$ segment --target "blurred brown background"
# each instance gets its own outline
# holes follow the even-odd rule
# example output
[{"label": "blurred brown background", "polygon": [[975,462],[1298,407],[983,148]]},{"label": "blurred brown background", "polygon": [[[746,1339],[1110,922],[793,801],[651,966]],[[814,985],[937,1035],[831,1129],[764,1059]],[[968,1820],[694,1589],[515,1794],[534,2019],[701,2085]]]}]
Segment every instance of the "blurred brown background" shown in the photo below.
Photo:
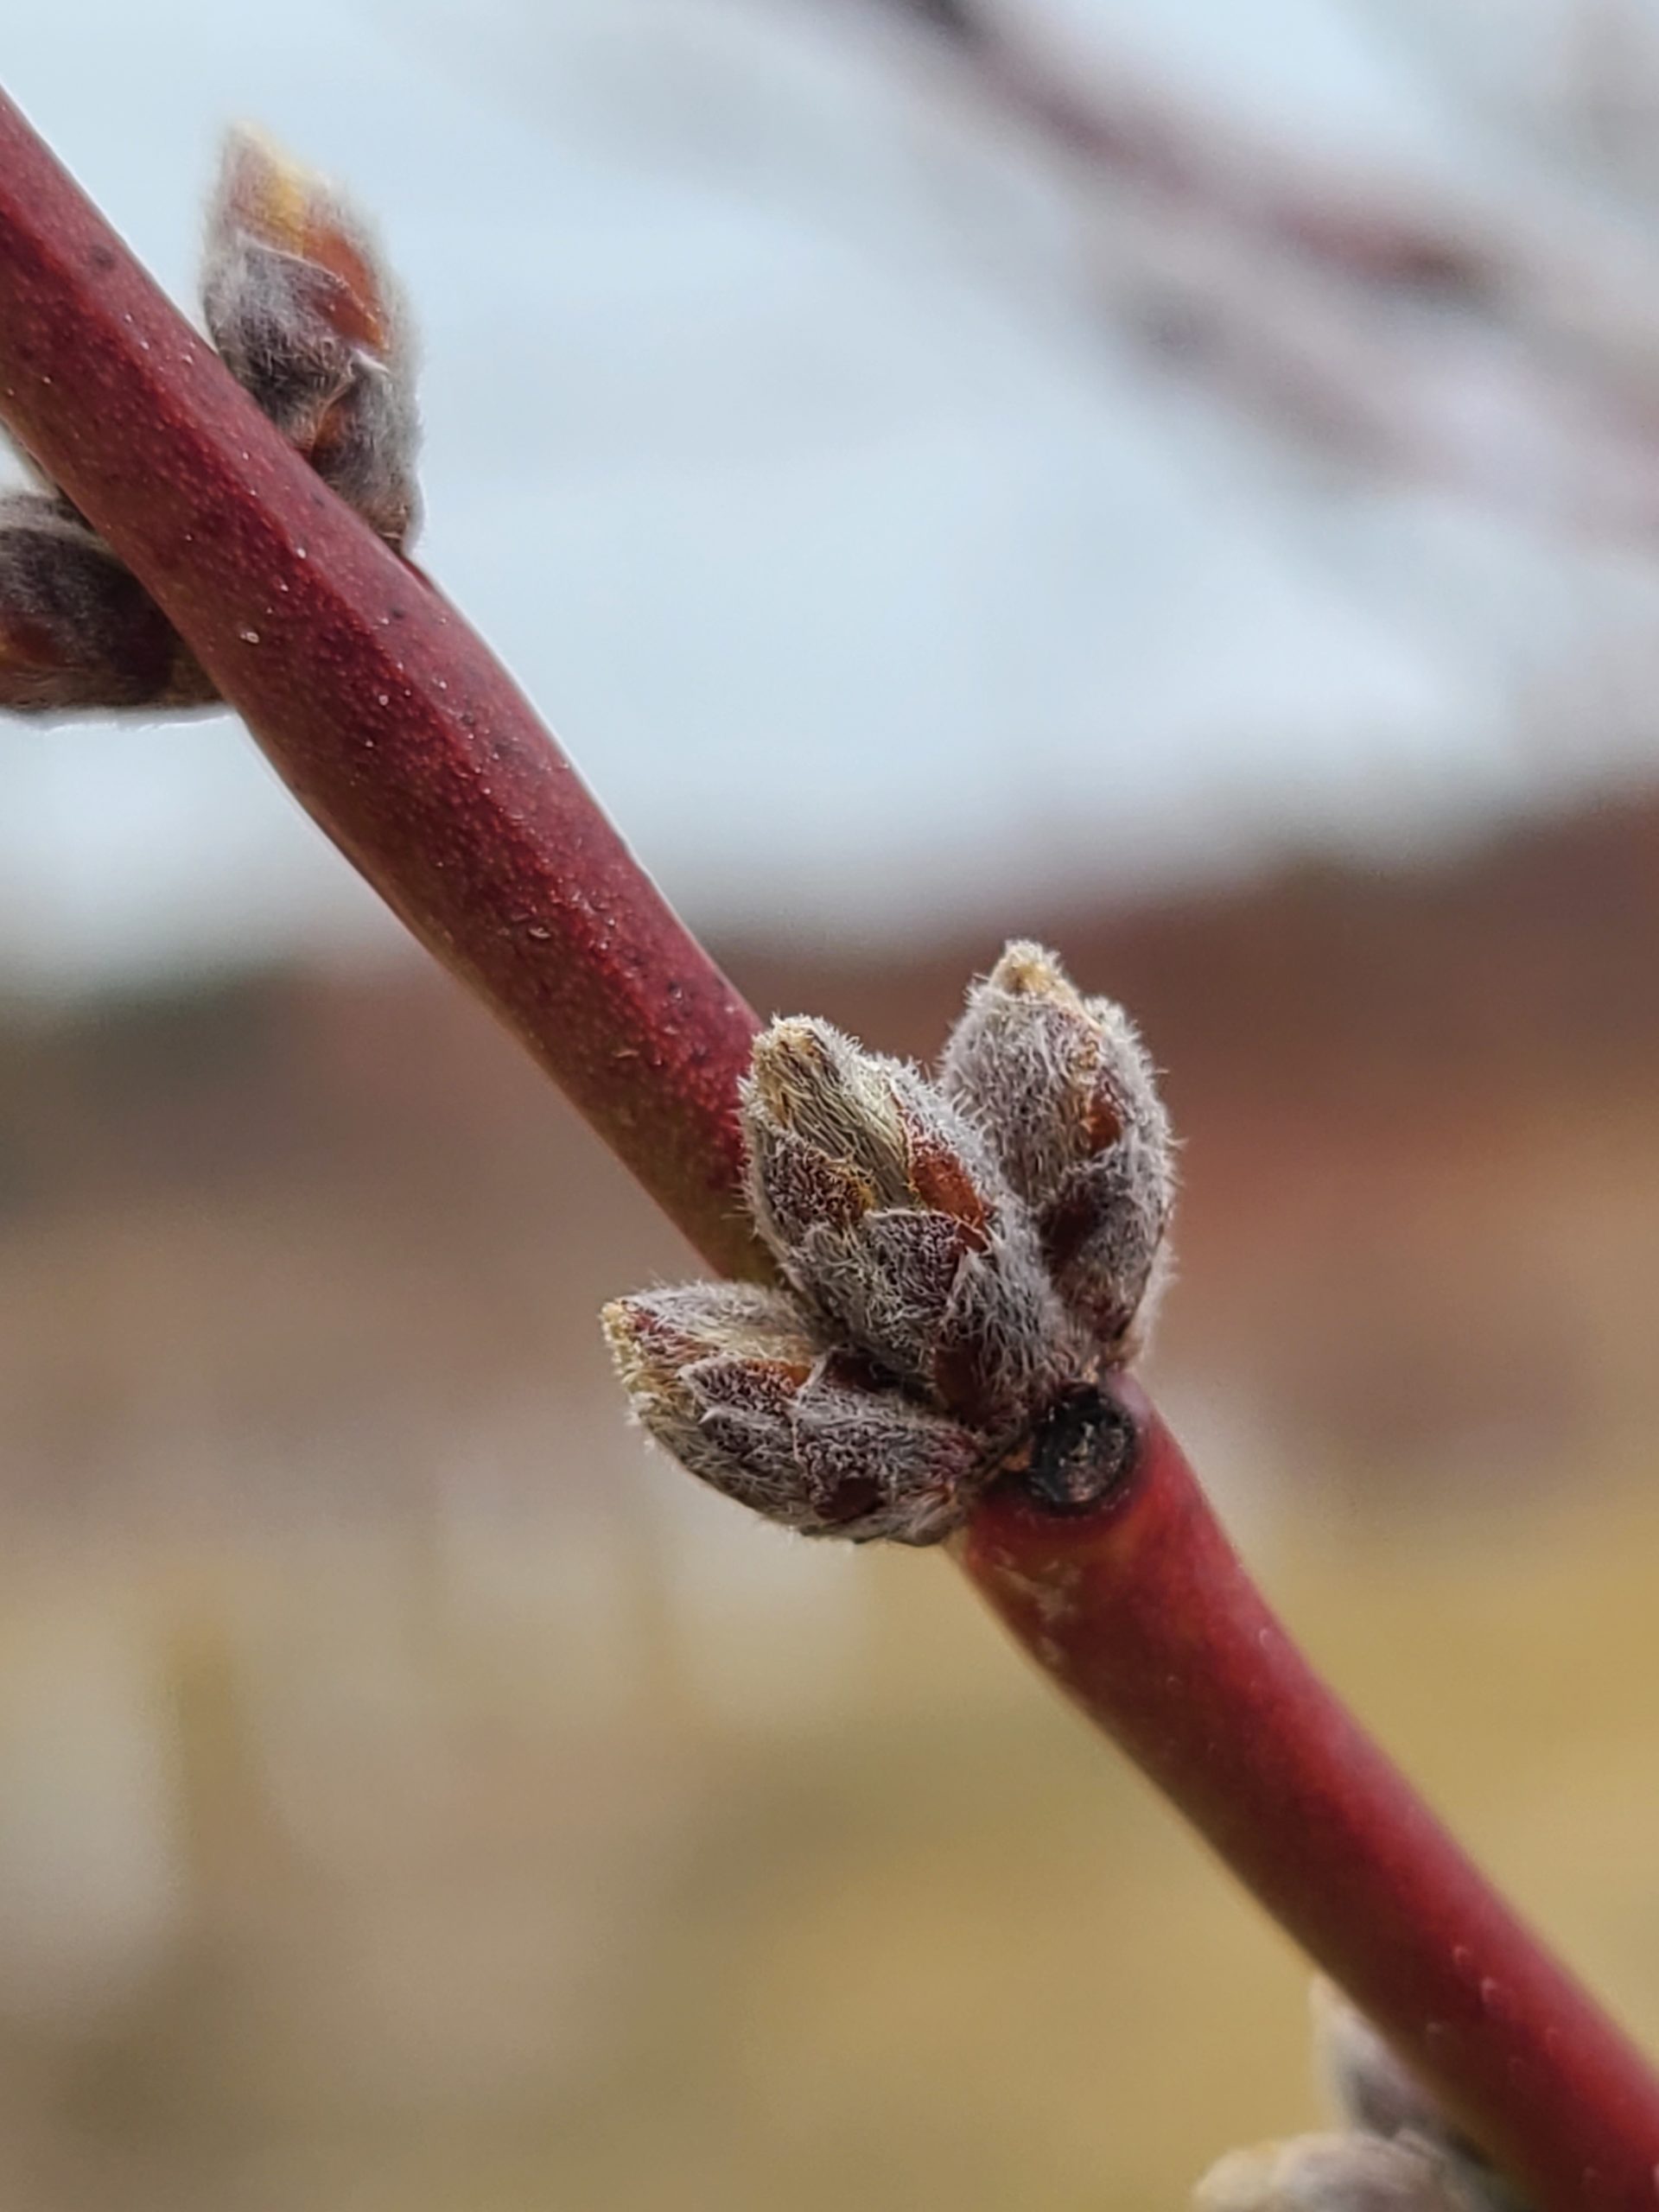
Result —
[{"label": "blurred brown background", "polygon": [[[630,283],[669,289],[702,252],[674,226],[711,173],[753,226],[812,232],[814,207],[915,225],[884,315],[913,276],[932,399],[909,416],[870,370],[871,466],[895,489],[833,537],[839,447],[820,448],[771,526],[825,563],[817,658],[772,637],[755,484],[813,446],[810,416],[706,454],[679,555],[661,504],[689,496],[660,450],[637,475],[580,450],[582,346],[541,328],[490,355],[504,410],[532,367],[565,411],[536,443],[521,508],[467,446],[480,388],[453,382],[465,330],[432,298],[434,530],[423,556],[488,628],[499,622],[579,752],[761,1009],[822,1011],[870,1043],[925,1056],[1005,933],[1046,937],[1080,980],[1131,1005],[1155,1051],[1185,1141],[1180,1279],[1153,1362],[1154,1385],[1300,1637],[1495,1869],[1638,2030],[1659,2042],[1659,757],[1647,679],[1658,606],[1659,284],[1644,133],[1659,51],[1640,7],[1524,10],[1499,57],[1487,10],[1452,8],[1425,51],[1423,143],[1301,143],[1286,112],[1338,112],[1429,35],[1421,10],[1282,3],[1243,46],[1225,10],[1196,8],[349,10],[336,72],[261,81],[270,34],[181,5],[92,81],[70,49],[107,19],[71,9],[24,42],[22,88],[120,216],[139,140],[157,159],[233,102],[308,126],[454,283],[510,219],[460,173],[426,226],[398,178],[443,162],[413,114],[474,149],[542,104],[586,119],[563,192],[512,201],[522,316],[575,233],[657,189]],[[234,730],[0,733],[10,780],[6,998],[0,1007],[0,2194],[37,2212],[1124,2212],[1182,2200],[1222,2150],[1309,2123],[1304,1971],[1281,1938],[1004,1644],[944,1561],[793,1544],[698,1491],[624,1427],[594,1315],[602,1299],[691,1262],[515,1047],[361,908],[330,904],[342,868],[253,774]],[[960,300],[933,319],[924,289],[942,253],[1033,351],[997,371],[1010,418],[1086,470],[1122,434],[1089,525],[1151,564],[1127,609],[1050,486],[1033,508],[987,505],[979,569],[937,633],[891,597],[855,620],[864,572],[897,532],[885,590],[944,594],[959,550],[948,503],[906,538],[909,457],[952,408]],[[673,613],[747,545],[753,594],[723,689],[699,690]],[[693,364],[633,346],[653,435],[707,435]],[[572,610],[540,533],[566,527],[639,594]],[[1239,575],[1283,568],[1284,630],[1195,564],[1248,517]],[[1166,435],[1199,486],[1190,516],[1135,487],[1130,453]],[[185,86],[113,137],[101,121],[127,60]],[[1021,193],[1070,210],[1053,265],[1009,246]],[[1046,414],[1043,349],[1065,355],[1100,420]],[[1086,31],[1092,72],[1037,66]],[[1139,632],[1167,622],[1166,660],[1133,665]],[[964,435],[963,481],[989,478],[988,443]],[[588,345],[628,309],[602,286]]]}]

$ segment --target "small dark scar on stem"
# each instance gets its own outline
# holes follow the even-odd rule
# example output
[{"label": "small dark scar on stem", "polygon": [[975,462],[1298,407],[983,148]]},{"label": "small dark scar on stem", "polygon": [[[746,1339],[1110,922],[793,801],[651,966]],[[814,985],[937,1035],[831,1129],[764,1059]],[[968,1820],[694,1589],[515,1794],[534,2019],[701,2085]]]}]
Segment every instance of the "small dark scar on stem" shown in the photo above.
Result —
[{"label": "small dark scar on stem", "polygon": [[1133,1472],[1140,1449],[1140,1433],[1129,1414],[1092,1382],[1072,1385],[1060,1394],[1003,1463],[999,1478],[1020,1491],[1034,1506],[1057,1515],[1079,1514],[1099,1508],[1126,1484]]}]

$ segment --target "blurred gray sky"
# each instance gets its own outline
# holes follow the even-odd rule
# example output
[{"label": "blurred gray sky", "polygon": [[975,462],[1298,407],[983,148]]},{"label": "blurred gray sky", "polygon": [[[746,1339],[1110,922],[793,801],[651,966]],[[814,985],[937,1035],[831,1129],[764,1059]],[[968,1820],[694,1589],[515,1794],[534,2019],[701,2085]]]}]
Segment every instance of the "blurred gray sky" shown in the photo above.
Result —
[{"label": "blurred gray sky", "polygon": [[[1181,216],[1123,210],[942,74],[927,47],[842,0],[299,0],[275,11],[232,0],[61,0],[8,22],[8,86],[177,297],[190,299],[199,208],[224,124],[249,117],[355,189],[415,293],[424,336],[429,516],[421,558],[506,657],[669,892],[700,920],[850,935],[988,912],[1016,926],[1022,900],[1066,888],[1107,897],[1301,844],[1395,848],[1648,770],[1659,607],[1659,469],[1641,408],[1659,395],[1659,329],[1619,303],[1659,298],[1658,223],[1642,155],[1656,80],[1652,10],[1539,0],[1007,1],[1011,17],[1075,43],[1071,66],[1157,88],[1309,177],[1502,216],[1541,242],[1539,340],[1421,308],[1364,404],[1407,410],[1403,466],[1362,461],[1169,363],[1144,340],[1149,268],[1224,296],[1228,251]],[[252,957],[289,944],[373,944],[389,930],[232,725],[192,724],[0,729],[0,976],[48,988]],[[1590,341],[1613,350],[1636,429],[1618,441],[1573,378]],[[1340,289],[1308,295],[1325,359],[1363,380],[1372,357],[1363,313],[1346,352]],[[1550,298],[1550,255],[1606,277],[1592,304]]]}]

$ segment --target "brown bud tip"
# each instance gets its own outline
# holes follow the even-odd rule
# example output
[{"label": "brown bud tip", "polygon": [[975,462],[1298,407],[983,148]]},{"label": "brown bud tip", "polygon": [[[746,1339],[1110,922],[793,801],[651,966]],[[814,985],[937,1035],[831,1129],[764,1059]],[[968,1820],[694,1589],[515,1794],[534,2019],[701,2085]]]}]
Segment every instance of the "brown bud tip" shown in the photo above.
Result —
[{"label": "brown bud tip", "polygon": [[412,346],[402,297],[365,224],[331,185],[291,160],[256,131],[242,129],[230,134],[210,210],[203,280],[204,309],[213,340],[238,380],[327,482],[391,543],[400,547],[411,537],[419,511],[414,468],[418,432],[412,389]]},{"label": "brown bud tip", "polygon": [[1228,2154],[1206,2174],[1193,2196],[1194,2212],[1478,2212],[1479,2202],[1428,2146],[1410,2139],[1388,2141],[1363,2133],[1308,2136]]},{"label": "brown bud tip", "polygon": [[946,1047],[940,1078],[944,1093],[983,1131],[1007,1180],[1036,1215],[1044,1255],[1062,1294],[1109,1352],[1127,1351],[1134,1325],[1148,1302],[1173,1203],[1173,1141],[1148,1058],[1128,1015],[1110,1000],[1082,997],[1052,955],[1030,942],[1015,942],[974,990]]},{"label": "brown bud tip", "polygon": [[159,608],[105,543],[56,495],[19,491],[0,496],[0,707],[21,713],[47,715],[102,709],[182,707],[212,702],[213,685]]},{"label": "brown bud tip", "polygon": [[636,1414],[655,1440],[693,1474],[736,1501],[802,1534],[927,1544],[940,1540],[961,1522],[984,1469],[977,1439],[905,1397],[884,1376],[825,1343],[788,1294],[747,1286],[696,1284],[618,1300],[604,1311],[602,1325]]},{"label": "brown bud tip", "polygon": [[756,1040],[744,1103],[750,1129],[782,1135],[833,1166],[862,1208],[901,1202],[908,1193],[906,1129],[895,1090],[893,1065],[869,1055],[827,1022],[804,1017],[776,1020]]},{"label": "brown bud tip", "polygon": [[806,1329],[798,1308],[784,1294],[753,1285],[699,1283],[619,1300],[604,1308],[601,1320],[624,1384],[637,1402],[655,1399],[681,1399],[686,1374],[696,1363],[712,1357],[731,1357],[761,1370],[791,1393],[806,1379],[823,1349]]}]

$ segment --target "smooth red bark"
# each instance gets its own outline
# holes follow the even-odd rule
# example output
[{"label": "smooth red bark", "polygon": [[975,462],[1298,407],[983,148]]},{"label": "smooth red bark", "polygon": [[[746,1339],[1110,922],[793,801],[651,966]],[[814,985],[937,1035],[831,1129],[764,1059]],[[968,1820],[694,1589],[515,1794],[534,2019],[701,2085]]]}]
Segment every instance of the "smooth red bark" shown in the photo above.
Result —
[{"label": "smooth red bark", "polygon": [[[423,941],[512,1027],[715,1267],[750,1274],[762,1266],[736,1197],[741,1156],[734,1104],[754,1017],[655,892],[518,691],[457,613],[330,495],[247,401],[0,95],[0,414],[154,593],[311,813]],[[1046,1517],[1005,1494],[986,1502],[962,1545],[967,1569],[1034,1654],[1162,1785],[1281,1921],[1421,2063],[1424,2075],[1553,2212],[1659,2204],[1659,2089],[1625,2044],[1521,1926],[1289,1645],[1217,1528],[1167,1434],[1152,1420],[1141,1473],[1115,1508],[1082,1519]]]},{"label": "smooth red bark", "polygon": [[1659,2084],[1639,2054],[1521,1923],[1287,1637],[1227,1540],[1174,1439],[1132,1381],[1116,1386],[1142,1437],[1137,1471],[1109,1503],[1088,1515],[1056,1517],[1008,1489],[988,1498],[959,1545],[966,1572],[1027,1649],[1174,1802],[1287,1931],[1366,2012],[1483,2145],[1545,2207],[1650,2211],[1659,2202]]},{"label": "smooth red bark", "polygon": [[322,486],[167,301],[10,103],[0,97],[0,412],[13,432],[143,579],[304,805],[423,943],[506,1020],[715,1268],[762,1273],[766,1263],[734,1198],[740,1156],[734,1095],[756,1023],[742,999],[668,908],[527,701],[465,620]]}]

